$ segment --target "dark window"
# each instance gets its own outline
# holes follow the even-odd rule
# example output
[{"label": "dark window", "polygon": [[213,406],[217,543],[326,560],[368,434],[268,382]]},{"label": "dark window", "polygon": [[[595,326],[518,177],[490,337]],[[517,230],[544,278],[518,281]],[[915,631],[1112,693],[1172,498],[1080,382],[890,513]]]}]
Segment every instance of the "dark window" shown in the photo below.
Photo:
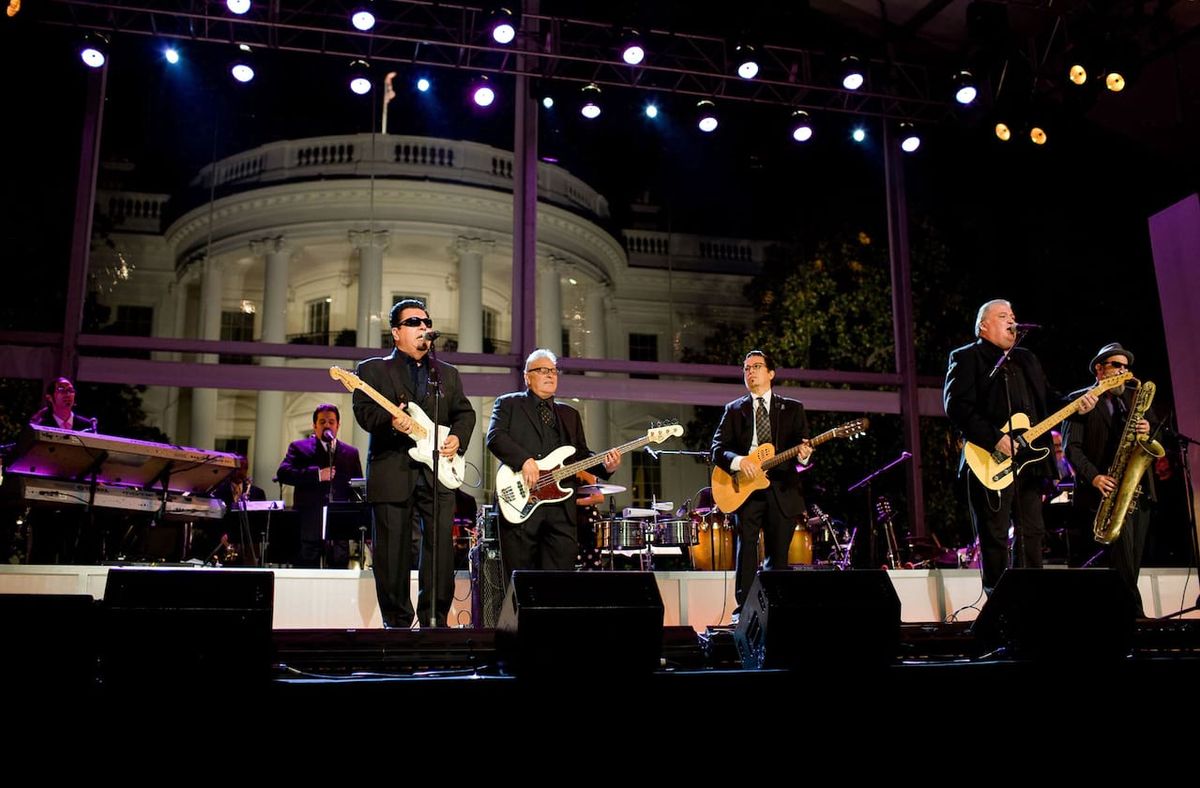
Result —
[{"label": "dark window", "polygon": [[633,505],[637,507],[648,507],[653,500],[661,499],[662,492],[661,466],[660,461],[641,451],[629,454],[631,465]]},{"label": "dark window", "polygon": [[[220,339],[224,341],[254,341],[254,314],[239,310],[235,311],[222,311],[221,320]],[[252,363],[252,356],[221,354],[220,363],[233,364],[247,364]]]},{"label": "dark window", "polygon": [[[629,333],[629,361],[658,361],[658,336],[655,334]],[[629,378],[648,379],[655,379],[659,376],[654,374],[636,373],[631,373]]]}]

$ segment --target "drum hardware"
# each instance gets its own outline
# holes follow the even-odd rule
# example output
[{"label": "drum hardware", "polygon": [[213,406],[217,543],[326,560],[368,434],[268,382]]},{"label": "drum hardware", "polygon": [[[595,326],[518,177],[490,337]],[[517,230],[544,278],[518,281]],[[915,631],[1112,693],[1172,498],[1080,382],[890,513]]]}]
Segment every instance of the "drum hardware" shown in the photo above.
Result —
[{"label": "drum hardware", "polygon": [[588,497],[592,495],[612,495],[624,492],[628,489],[622,485],[601,483],[583,485],[576,488],[576,497]]},{"label": "drum hardware", "polygon": [[[849,529],[829,516],[816,504],[811,504],[809,508],[813,516],[808,519],[808,527],[813,534],[813,564],[818,565],[830,565],[842,570],[850,568],[851,564],[853,547],[857,529],[853,528]],[[818,552],[818,545],[829,545],[829,551],[822,554]]]}]

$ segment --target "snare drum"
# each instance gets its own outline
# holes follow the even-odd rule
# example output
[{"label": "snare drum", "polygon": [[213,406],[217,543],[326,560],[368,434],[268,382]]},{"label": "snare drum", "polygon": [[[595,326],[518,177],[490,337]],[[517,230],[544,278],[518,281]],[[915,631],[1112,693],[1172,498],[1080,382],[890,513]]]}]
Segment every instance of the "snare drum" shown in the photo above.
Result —
[{"label": "snare drum", "polygon": [[672,519],[655,523],[653,542],[659,546],[690,546],[698,543],[697,530],[697,524],[689,519]]},{"label": "snare drum", "polygon": [[643,521],[634,519],[618,519],[600,520],[595,525],[596,548],[604,550],[634,550],[644,548],[646,543],[646,531]]}]

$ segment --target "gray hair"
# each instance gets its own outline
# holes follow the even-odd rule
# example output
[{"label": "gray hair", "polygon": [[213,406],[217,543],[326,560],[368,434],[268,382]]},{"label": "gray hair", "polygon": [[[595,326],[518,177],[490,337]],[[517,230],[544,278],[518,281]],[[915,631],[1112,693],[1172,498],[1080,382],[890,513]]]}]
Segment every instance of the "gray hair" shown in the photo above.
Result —
[{"label": "gray hair", "polygon": [[537,348],[530,353],[525,360],[524,369],[525,372],[529,372],[531,363],[540,358],[546,358],[556,365],[558,360],[557,355],[547,348]]},{"label": "gray hair", "polygon": [[994,306],[1003,304],[1011,307],[1011,303],[1005,299],[994,299],[986,302],[979,308],[975,322],[975,334],[978,338],[981,334],[981,330],[982,324],[986,317],[988,310]]}]

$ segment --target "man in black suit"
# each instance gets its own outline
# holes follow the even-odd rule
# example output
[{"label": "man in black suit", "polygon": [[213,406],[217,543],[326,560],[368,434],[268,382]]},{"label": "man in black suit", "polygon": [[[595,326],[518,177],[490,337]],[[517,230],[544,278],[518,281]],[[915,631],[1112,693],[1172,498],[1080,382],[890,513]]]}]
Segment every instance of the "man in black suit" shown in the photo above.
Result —
[{"label": "man in black suit", "polygon": [[[1076,477],[1073,505],[1086,538],[1094,548],[1098,546],[1093,540],[1093,521],[1103,499],[1115,493],[1120,480],[1108,474],[1133,405],[1133,390],[1123,386],[1102,394],[1096,407],[1086,414],[1073,416],[1064,423],[1064,453],[1075,469]],[[1138,616],[1145,615],[1137,582],[1150,514],[1151,502],[1155,500],[1154,475],[1149,464],[1141,480],[1143,492],[1135,509],[1127,514],[1120,535],[1107,549],[1110,564],[1118,573],[1129,590]],[[1097,382],[1128,370],[1134,362],[1134,354],[1117,343],[1111,343],[1102,348],[1091,361],[1090,369]],[[1153,426],[1148,418],[1140,418],[1134,428],[1138,435],[1149,435]]]},{"label": "man in black suit", "polygon": [[46,386],[45,405],[30,418],[30,426],[50,427],[81,432],[86,431],[97,432],[97,419],[83,417],[74,412],[76,390],[71,381],[64,377],[59,377]]},{"label": "man in black suit", "polygon": [[[559,378],[556,354],[540,347],[529,354],[525,364],[526,391],[506,394],[495,401],[487,436],[487,448],[503,463],[513,469],[519,469],[527,485],[534,485],[541,472],[536,462],[562,446],[574,446],[576,451],[563,463],[568,464],[594,455],[587,445],[579,412],[571,407],[554,401]],[[502,562],[506,586],[513,571],[530,569],[569,570],[574,568],[578,550],[576,522],[578,513],[573,495],[561,501],[539,505],[523,523],[511,523],[501,516],[499,529]],[[602,466],[595,469],[596,474],[607,480],[621,463],[620,452],[609,451]],[[564,480],[565,485],[576,486],[577,478]]]},{"label": "man in black suit", "polygon": [[[363,475],[359,452],[355,447],[338,440],[341,413],[335,405],[326,403],[317,406],[313,413],[313,435],[291,443],[277,471],[278,481],[294,487],[293,507],[300,515],[300,553],[296,565],[306,567],[320,567],[324,544],[322,538],[322,512],[327,503],[353,500],[350,480]],[[344,540],[329,541],[325,565],[329,568],[345,568],[348,564],[348,542]]]},{"label": "man in black suit", "polygon": [[[745,357],[743,363],[744,381],[749,394],[727,404],[712,441],[712,461],[729,474],[740,472],[751,481],[762,473],[759,463],[749,455],[762,444],[771,443],[779,452],[800,444],[799,461],[807,465],[812,449],[806,442],[810,435],[804,407],[799,401],[774,393],[772,389],[776,366],[772,358],[761,350],[751,350]],[[783,463],[767,472],[770,486],[752,493],[734,513],[738,531],[734,621],[736,622],[754,579],[758,562],[757,549],[760,530],[764,539],[764,570],[787,569],[788,551],[794,528],[794,518],[806,512],[800,478],[795,463]]]},{"label": "man in black suit", "polygon": [[[429,467],[408,454],[416,444],[410,434],[416,422],[406,413],[395,417],[361,391],[354,392],[353,405],[357,422],[371,434],[367,468],[367,496],[372,506],[375,527],[374,570],[377,594],[385,628],[409,628],[414,615],[409,588],[414,527],[421,529],[423,536],[419,573],[418,614],[422,627],[445,626],[454,591],[452,526],[455,504],[454,492],[437,481]],[[457,368],[439,361],[432,366],[428,357],[432,340],[428,335],[433,324],[423,303],[413,298],[395,303],[389,316],[395,348],[388,357],[366,359],[357,366],[358,377],[396,404],[412,402],[437,424],[449,427],[449,435],[437,448],[441,457],[450,458],[465,452],[477,417],[465,395]],[[435,413],[434,380],[440,379],[441,400]],[[437,518],[434,524],[433,502],[437,495]],[[434,536],[437,541],[434,565]]]},{"label": "man in black suit", "polygon": [[[1014,413],[1028,414],[1031,425],[1043,421],[1064,399],[1049,386],[1038,358],[1025,348],[1015,348],[1018,325],[1010,302],[999,299],[985,302],[978,311],[975,325],[977,341],[951,351],[944,387],[944,405],[948,418],[965,441],[1010,456],[1014,453],[1012,438],[1000,430]],[[967,475],[969,509],[980,542],[983,588],[989,596],[1008,564],[1008,531],[1015,504],[1016,560],[1019,566],[1041,568],[1044,527],[1041,496],[1047,479],[1057,479],[1053,449],[1048,431],[1034,445],[1050,452],[1044,460],[1027,465],[1014,482],[999,492],[988,490],[970,473],[963,452],[959,465],[959,476]],[[1079,412],[1090,410],[1097,402],[1093,394],[1084,396]],[[1012,349],[1007,361],[993,376],[993,370],[1005,351]]]}]

